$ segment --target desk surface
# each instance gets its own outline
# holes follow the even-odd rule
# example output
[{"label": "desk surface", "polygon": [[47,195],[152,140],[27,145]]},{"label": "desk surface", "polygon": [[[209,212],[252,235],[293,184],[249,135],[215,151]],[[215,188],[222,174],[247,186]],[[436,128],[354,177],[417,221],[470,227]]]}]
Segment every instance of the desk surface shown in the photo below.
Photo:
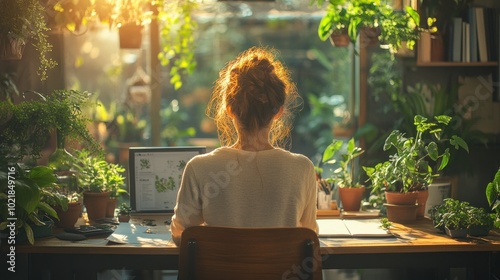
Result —
[{"label": "desk surface", "polygon": [[[493,252],[500,251],[500,230],[492,230],[488,236],[477,238],[452,239],[433,228],[430,220],[424,219],[406,225],[393,223],[392,233],[398,234],[399,238],[320,238],[321,244],[321,254],[335,255],[346,254],[400,253],[447,252],[475,252],[488,251]],[[54,254],[130,254],[139,255],[143,254],[152,255],[179,255],[179,249],[171,240],[166,244],[159,245],[152,241],[140,245],[134,244],[113,244],[103,237],[96,237],[74,242],[60,240],[54,237],[36,240],[35,245],[20,245],[15,248],[20,253],[39,254],[47,253]],[[151,228],[159,231],[163,230],[167,231],[168,227],[164,225],[165,217],[160,216],[146,217],[155,220],[157,225]],[[144,217],[138,217],[131,220],[131,223],[140,223]]]}]

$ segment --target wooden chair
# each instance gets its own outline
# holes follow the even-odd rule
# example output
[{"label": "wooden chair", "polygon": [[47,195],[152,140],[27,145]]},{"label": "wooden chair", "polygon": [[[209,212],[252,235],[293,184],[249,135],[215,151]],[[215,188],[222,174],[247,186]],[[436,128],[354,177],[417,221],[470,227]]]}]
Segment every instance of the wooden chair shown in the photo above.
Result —
[{"label": "wooden chair", "polygon": [[313,230],[306,228],[238,228],[195,226],[186,229],[182,235],[179,259],[179,280],[199,280],[204,279],[213,280],[236,279],[240,280],[249,279],[255,280],[278,279],[307,279],[322,280],[322,268],[319,239],[317,235]]}]

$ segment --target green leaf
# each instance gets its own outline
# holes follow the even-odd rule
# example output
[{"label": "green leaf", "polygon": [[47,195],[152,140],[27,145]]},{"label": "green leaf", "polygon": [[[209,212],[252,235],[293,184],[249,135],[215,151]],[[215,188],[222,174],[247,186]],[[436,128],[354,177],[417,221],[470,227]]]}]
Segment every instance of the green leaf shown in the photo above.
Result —
[{"label": "green leaf", "polygon": [[460,147],[465,150],[469,153],[469,150],[468,145],[461,137],[454,135],[453,135],[450,140],[450,144],[452,145],[457,149]]},{"label": "green leaf", "polygon": [[448,165],[450,156],[449,149],[446,149],[444,154],[442,155],[442,159],[440,165],[438,169],[438,171],[440,171],[442,170]]},{"label": "green leaf", "polygon": [[333,141],[325,150],[323,154],[322,161],[323,162],[325,162],[329,160],[334,156],[335,152],[339,150],[342,146],[342,141],[334,140]]},{"label": "green leaf", "polygon": [[431,159],[435,161],[437,160],[439,155],[438,154],[438,147],[436,143],[434,142],[430,142],[426,148],[427,148],[427,152],[428,152]]},{"label": "green leaf", "polygon": [[30,244],[33,245],[35,241],[33,231],[31,227],[28,223],[24,223],[24,229],[27,237]]},{"label": "green leaf", "polygon": [[35,182],[36,182],[38,186],[42,188],[56,182],[57,180],[56,176],[54,175],[54,171],[50,168],[46,166],[37,166],[30,170],[28,174],[28,178],[29,178]]}]

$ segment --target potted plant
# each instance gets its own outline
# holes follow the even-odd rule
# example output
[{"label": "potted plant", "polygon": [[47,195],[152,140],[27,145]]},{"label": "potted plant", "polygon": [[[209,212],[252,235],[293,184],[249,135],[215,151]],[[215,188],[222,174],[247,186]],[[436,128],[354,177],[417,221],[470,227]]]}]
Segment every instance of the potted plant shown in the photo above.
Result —
[{"label": "potted plant", "polygon": [[80,145],[85,144],[86,148],[92,151],[98,151],[101,149],[99,145],[88,129],[88,124],[92,122],[89,117],[85,115],[85,109],[93,105],[90,100],[91,93],[85,91],[71,90],[54,90],[45,100],[52,109],[52,117],[54,121],[54,128],[56,136],[56,149],[48,158],[49,167],[53,168],[56,173],[61,173],[66,174],[70,169],[72,165],[73,157],[66,149],[66,142],[75,142],[78,140]]},{"label": "potted plant", "polygon": [[355,159],[365,152],[363,149],[356,146],[354,138],[351,138],[347,143],[344,151],[340,153],[340,160],[335,159],[337,152],[344,148],[344,142],[339,140],[334,139],[330,145],[325,150],[323,154],[322,161],[324,163],[335,165],[338,160],[338,168],[332,171],[330,178],[327,179],[328,183],[337,185],[342,206],[345,211],[359,211],[363,195],[366,187],[359,182],[359,175],[354,174],[356,169],[355,163]]},{"label": "potted plant", "polygon": [[499,168],[494,176],[493,181],[489,182],[486,188],[486,195],[488,203],[491,208],[492,211],[494,211],[494,227],[496,228],[500,228],[500,168]]},{"label": "potted plant", "polygon": [[122,165],[113,163],[108,163],[107,167],[104,171],[104,177],[106,178],[107,186],[108,191],[109,190],[110,194],[107,207],[106,213],[106,217],[114,217],[114,214],[118,197],[122,194],[127,194],[127,192],[124,188],[125,184],[125,179],[122,173],[125,172],[125,168]]},{"label": "potted plant", "polygon": [[443,226],[445,230],[446,234],[453,238],[459,238],[464,237],[467,235],[469,223],[469,218],[468,211],[470,207],[469,203],[464,201],[460,201],[455,199],[448,198],[444,200],[444,212],[441,217],[438,226]]},{"label": "potted plant", "polygon": [[131,208],[128,204],[124,203],[122,203],[118,208],[118,218],[119,222],[128,222],[130,219]]},{"label": "potted plant", "polygon": [[37,73],[43,81],[47,78],[47,71],[58,65],[55,61],[47,57],[47,53],[52,50],[52,46],[47,40],[47,33],[50,29],[47,26],[45,19],[45,9],[39,0],[17,0],[15,1],[2,1],[0,4],[0,59],[21,59],[24,48],[27,43],[31,40],[33,45],[39,54],[40,65]]},{"label": "potted plant", "polygon": [[[21,243],[27,240],[30,244],[34,244],[36,238],[50,236],[52,232],[53,221],[48,218],[50,217],[58,219],[56,211],[48,204],[44,200],[44,188],[50,187],[56,180],[52,170],[45,166],[37,166],[29,168],[18,163],[9,163],[4,157],[0,161],[0,231],[8,230],[10,233],[15,232],[16,236],[16,242]],[[16,218],[15,223],[12,223],[12,218]],[[14,192],[15,199],[11,196]]]},{"label": "potted plant", "polygon": [[[416,132],[415,137],[406,137],[406,135],[398,130],[392,131],[385,141],[383,151],[393,149],[397,150],[386,161],[378,164],[373,167],[363,167],[373,187],[372,192],[384,191],[386,196],[389,216],[389,208],[393,209],[402,207],[395,207],[394,204],[401,204],[406,205],[405,209],[410,210],[414,208],[419,193],[424,195],[418,203],[418,216],[423,217],[425,208],[426,193],[428,197],[427,187],[440,173],[448,164],[450,157],[450,147],[445,147],[445,149],[440,151],[439,145],[449,144],[456,149],[462,148],[468,152],[468,144],[460,137],[454,134],[448,139],[441,137],[444,128],[449,124],[451,117],[445,115],[435,116],[435,122],[431,122],[421,115],[414,116],[414,125]],[[394,202],[393,197],[409,199],[404,202]]]},{"label": "potted plant", "polygon": [[111,193],[114,192],[118,192],[118,188],[121,188],[124,183],[124,177],[120,174],[125,170],[121,165],[107,162],[102,154],[92,154],[87,150],[84,149],[77,152],[74,166],[77,175],[79,186],[83,194],[83,201],[86,208],[89,220],[97,220],[105,218]]},{"label": "potted plant", "polygon": [[473,236],[487,236],[489,232],[493,227],[494,221],[494,214],[488,213],[485,209],[471,206],[467,211],[469,216],[468,235]]},{"label": "potted plant", "polygon": [[[329,1],[326,11],[318,27],[318,34],[320,39],[324,41],[333,35],[343,34],[347,34],[351,43],[356,44],[359,35],[364,34],[360,39],[366,40],[362,42],[363,46],[370,45],[381,40],[391,48],[396,49],[401,46],[401,42],[406,41],[409,48],[412,48],[418,38],[418,28],[420,18],[417,12],[412,8],[408,6],[404,11],[397,11],[387,4],[377,0],[356,0],[352,1],[342,0]],[[324,0],[311,1],[320,7],[324,4]]]},{"label": "potted plant", "polygon": [[76,192],[68,192],[68,190],[60,185],[56,184],[52,187],[44,190],[45,196],[44,201],[48,204],[53,207],[57,214],[58,218],[54,221],[56,227],[65,228],[73,228],[75,224],[78,220],[82,213],[82,208],[81,195]]}]

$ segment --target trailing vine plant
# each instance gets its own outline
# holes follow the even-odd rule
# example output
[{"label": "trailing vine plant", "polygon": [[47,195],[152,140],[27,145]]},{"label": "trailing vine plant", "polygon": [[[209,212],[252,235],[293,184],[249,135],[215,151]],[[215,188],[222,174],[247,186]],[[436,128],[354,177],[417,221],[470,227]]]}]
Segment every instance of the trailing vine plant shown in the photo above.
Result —
[{"label": "trailing vine plant", "polygon": [[161,41],[161,49],[158,58],[163,66],[170,66],[170,82],[176,90],[182,87],[182,76],[192,73],[196,66],[196,62],[193,51],[195,47],[194,43],[195,39],[194,34],[198,24],[193,19],[191,15],[193,10],[199,5],[195,0],[159,0],[157,4],[158,6],[158,22],[161,23],[160,37]]}]

